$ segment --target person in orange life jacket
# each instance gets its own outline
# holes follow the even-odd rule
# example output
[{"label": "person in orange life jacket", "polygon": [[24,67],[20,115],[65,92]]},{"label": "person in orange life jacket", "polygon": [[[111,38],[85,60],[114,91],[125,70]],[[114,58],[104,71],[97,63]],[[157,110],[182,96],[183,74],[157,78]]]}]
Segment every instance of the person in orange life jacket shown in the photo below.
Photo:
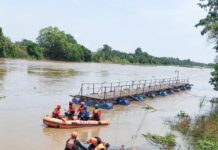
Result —
[{"label": "person in orange life jacket", "polygon": [[99,108],[98,104],[95,104],[95,109],[93,110],[93,114],[91,120],[93,120],[100,121],[101,119],[101,111],[97,108]]},{"label": "person in orange life jacket", "polygon": [[80,120],[89,120],[90,116],[89,115],[89,111],[87,106],[85,105],[83,110],[81,111],[81,115]]},{"label": "person in orange life jacket", "polygon": [[107,150],[104,144],[102,143],[98,145],[97,145],[94,150]]},{"label": "person in orange life jacket", "polygon": [[57,105],[57,106],[52,113],[52,117],[55,118],[62,119],[61,114],[61,105]]},{"label": "person in orange life jacket", "polygon": [[83,102],[81,102],[80,105],[77,110],[78,118],[80,119],[81,118],[81,114],[82,110],[84,110],[85,103]]},{"label": "person in orange life jacket", "polygon": [[73,117],[75,113],[75,109],[73,104],[70,100],[69,105],[69,109],[66,113],[65,111],[65,116],[70,117],[68,118],[73,119]]},{"label": "person in orange life jacket", "polygon": [[92,138],[87,142],[91,144],[88,146],[88,150],[94,150],[97,145],[97,139],[94,137]]},{"label": "person in orange life jacket", "polygon": [[65,150],[87,150],[87,148],[81,144],[79,140],[77,138],[77,134],[78,136],[77,132],[74,131],[73,133],[72,131],[71,138],[68,139],[66,143]]},{"label": "person in orange life jacket", "polygon": [[109,143],[103,142],[100,137],[95,137],[93,138],[97,139],[97,145],[96,145],[94,150],[107,150],[109,147],[110,146]]}]

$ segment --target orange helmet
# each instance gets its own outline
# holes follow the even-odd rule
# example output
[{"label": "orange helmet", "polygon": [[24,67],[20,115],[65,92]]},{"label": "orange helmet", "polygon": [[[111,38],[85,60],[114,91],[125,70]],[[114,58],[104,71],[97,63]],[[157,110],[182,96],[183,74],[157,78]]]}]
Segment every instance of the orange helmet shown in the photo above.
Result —
[{"label": "orange helmet", "polygon": [[90,143],[94,145],[97,145],[97,139],[95,138],[91,138]]},{"label": "orange helmet", "polygon": [[77,134],[78,136],[77,132],[73,131],[71,134],[72,139],[73,138],[77,138]]},{"label": "orange helmet", "polygon": [[82,105],[83,105],[86,103],[84,102],[79,103]]},{"label": "orange helmet", "polygon": [[61,107],[61,105],[57,105],[57,108],[60,109]]}]

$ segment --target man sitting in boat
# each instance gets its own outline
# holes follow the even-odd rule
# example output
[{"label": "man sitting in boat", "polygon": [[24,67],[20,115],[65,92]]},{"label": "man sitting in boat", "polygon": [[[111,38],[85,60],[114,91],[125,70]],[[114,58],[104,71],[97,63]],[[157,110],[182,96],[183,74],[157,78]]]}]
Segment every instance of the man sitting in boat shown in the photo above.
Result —
[{"label": "man sitting in boat", "polygon": [[69,103],[69,108],[67,112],[65,112],[65,116],[69,118],[69,119],[73,119],[73,117],[75,113],[75,108],[71,100]]},{"label": "man sitting in boat", "polygon": [[67,140],[65,150],[86,150],[87,148],[83,146],[77,138],[77,134],[78,136],[77,132],[73,131],[75,132],[72,132],[71,136],[72,137]]},{"label": "man sitting in boat", "polygon": [[93,120],[100,121],[101,119],[101,111],[99,109],[98,104],[95,104],[95,109],[93,110],[93,114],[91,120]]},{"label": "man sitting in boat", "polygon": [[83,120],[89,120],[90,116],[89,115],[89,111],[86,105],[85,105],[83,110],[81,112],[81,117],[78,119]]},{"label": "man sitting in boat", "polygon": [[55,118],[62,119],[61,114],[61,105],[57,105],[57,106],[52,113],[52,117]]},{"label": "man sitting in boat", "polygon": [[78,116],[78,118],[81,118],[81,114],[82,110],[84,110],[85,103],[83,102],[81,102],[80,105],[77,110]]}]

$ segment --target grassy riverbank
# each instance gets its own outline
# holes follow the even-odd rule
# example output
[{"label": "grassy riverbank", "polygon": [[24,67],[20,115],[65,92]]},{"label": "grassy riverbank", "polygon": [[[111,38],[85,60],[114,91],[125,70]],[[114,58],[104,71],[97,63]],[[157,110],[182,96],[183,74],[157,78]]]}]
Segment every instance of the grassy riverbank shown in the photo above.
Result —
[{"label": "grassy riverbank", "polygon": [[212,101],[213,104],[211,105],[213,106],[210,112],[208,112],[208,114],[196,116],[194,119],[192,119],[186,114],[182,112],[178,115],[178,120],[173,123],[171,125],[173,129],[179,131],[185,135],[186,136],[188,136],[192,138],[192,142],[191,142],[195,148],[195,149],[200,150],[218,150],[218,107],[217,103],[218,101],[217,99]]}]

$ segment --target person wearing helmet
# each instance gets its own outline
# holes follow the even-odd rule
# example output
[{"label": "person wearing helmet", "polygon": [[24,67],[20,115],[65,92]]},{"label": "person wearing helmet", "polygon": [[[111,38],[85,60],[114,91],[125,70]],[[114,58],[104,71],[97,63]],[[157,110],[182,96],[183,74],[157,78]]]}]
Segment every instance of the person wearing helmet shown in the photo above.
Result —
[{"label": "person wearing helmet", "polygon": [[71,133],[71,137],[67,140],[65,148],[65,150],[87,150],[87,148],[81,144],[81,143],[77,138],[78,135],[77,132],[76,133],[75,131]]},{"label": "person wearing helmet", "polygon": [[89,120],[90,116],[89,115],[89,111],[87,106],[85,105],[83,110],[81,111],[81,115],[80,120]]},{"label": "person wearing helmet", "polygon": [[70,100],[69,104],[69,108],[67,112],[65,112],[65,117],[66,115],[69,119],[73,119],[73,117],[75,113],[75,108],[72,102]]},{"label": "person wearing helmet", "polygon": [[61,105],[57,105],[57,106],[52,113],[52,117],[55,118],[62,119],[61,114]]},{"label": "person wearing helmet", "polygon": [[87,142],[91,144],[88,146],[88,150],[94,150],[97,145],[97,139],[94,137],[92,138]]},{"label": "person wearing helmet", "polygon": [[100,112],[98,104],[95,104],[94,108],[95,107],[95,109],[93,111],[92,119],[90,120],[94,120],[99,121],[101,120],[101,110]]}]

